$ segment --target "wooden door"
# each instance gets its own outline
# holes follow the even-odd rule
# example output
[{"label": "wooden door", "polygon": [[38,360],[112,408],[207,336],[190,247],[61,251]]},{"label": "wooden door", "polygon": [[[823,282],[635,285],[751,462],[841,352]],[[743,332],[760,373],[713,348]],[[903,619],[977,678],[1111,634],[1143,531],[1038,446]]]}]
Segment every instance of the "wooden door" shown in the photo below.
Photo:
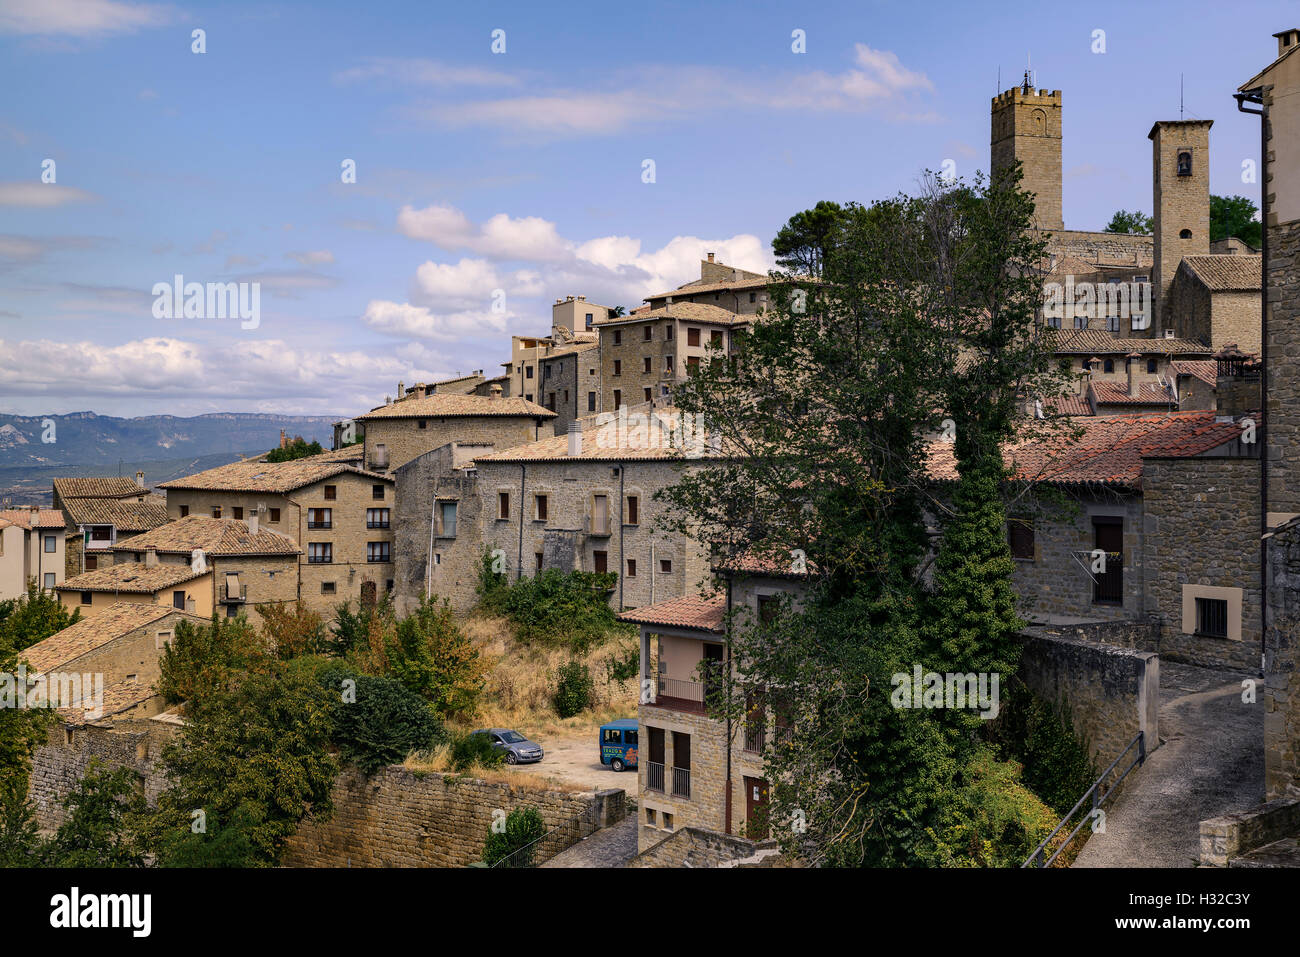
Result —
[{"label": "wooden door", "polygon": [[743,778],[746,795],[746,832],[749,839],[762,840],[767,838],[769,831],[768,813],[769,789],[766,779],[746,776]]}]

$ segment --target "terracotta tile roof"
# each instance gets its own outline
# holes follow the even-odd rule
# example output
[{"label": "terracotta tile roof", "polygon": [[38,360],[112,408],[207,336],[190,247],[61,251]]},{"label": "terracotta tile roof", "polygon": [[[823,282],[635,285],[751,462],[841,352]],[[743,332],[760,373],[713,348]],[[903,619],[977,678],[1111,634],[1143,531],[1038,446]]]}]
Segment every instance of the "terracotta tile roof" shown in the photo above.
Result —
[{"label": "terracotta tile roof", "polygon": [[1095,329],[1059,330],[1054,348],[1055,353],[1098,355],[1127,355],[1133,352],[1144,354],[1212,356],[1213,350],[1197,340],[1184,338],[1119,338],[1105,330]]},{"label": "terracotta tile roof", "polygon": [[355,458],[342,456],[342,451],[324,453],[281,463],[268,463],[259,459],[240,461],[160,484],[159,488],[170,489],[234,491],[258,493],[283,494],[346,473],[359,474],[376,480],[393,481],[390,476],[367,471],[354,465]]},{"label": "terracotta tile roof", "polygon": [[161,604],[129,602],[120,602],[92,616],[84,618],[25,650],[20,654],[34,673],[41,673],[56,668],[131,632],[174,614],[181,615],[196,623],[202,623],[204,619]]},{"label": "terracotta tile roof", "polygon": [[149,495],[149,501],[137,502],[133,499],[87,498],[64,499],[64,508],[74,525],[114,525],[118,531],[134,532],[145,531],[155,528],[166,523],[168,519],[165,501]]},{"label": "terracotta tile roof", "polygon": [[[1075,422],[1083,431],[1078,438],[1066,435],[1009,446],[1003,453],[1016,478],[1069,486],[1100,484],[1135,491],[1141,489],[1143,456],[1189,456],[1207,452],[1242,435],[1240,426],[1232,422],[1216,422],[1215,411],[1197,411],[1082,417]],[[929,449],[929,474],[938,481],[949,481],[957,479],[953,443],[933,442]]]},{"label": "terracotta tile roof", "polygon": [[1182,261],[1196,278],[1212,291],[1258,291],[1261,287],[1261,257],[1256,255],[1239,255],[1205,254],[1184,257]]},{"label": "terracotta tile roof", "polygon": [[53,479],[53,487],[61,499],[78,498],[118,498],[138,496],[146,491],[131,478],[114,476],[112,477],[87,477],[57,478]]},{"label": "terracotta tile roof", "polygon": [[302,552],[292,538],[261,526],[255,534],[251,534],[247,522],[234,519],[219,519],[203,516],[187,516],[160,526],[113,548],[117,552],[143,552],[151,548],[161,553],[190,555],[194,549],[200,549],[210,556],[296,555]]},{"label": "terracotta tile roof", "polygon": [[62,510],[41,508],[35,513],[36,521],[32,521],[33,513],[30,509],[10,509],[0,510],[0,518],[10,523],[30,531],[34,528],[57,529],[67,527]]},{"label": "terracotta tile roof", "polygon": [[688,296],[703,293],[736,289],[749,289],[768,285],[771,280],[765,276],[759,276],[752,278],[743,278],[709,283],[698,281],[684,285],[672,290],[644,297],[644,301],[669,297]]},{"label": "terracotta tile roof", "polygon": [[1211,358],[1203,360],[1171,360],[1171,369],[1175,375],[1191,375],[1199,379],[1212,387],[1217,385],[1217,362]]},{"label": "terracotta tile roof", "polygon": [[612,317],[593,323],[594,326],[608,326],[622,323],[639,322],[664,318],[675,318],[690,321],[726,325],[748,324],[755,318],[751,315],[742,315],[714,305],[689,302],[676,302],[669,305],[636,313],[630,316]]},{"label": "terracotta tile roof", "polygon": [[1074,395],[1056,396],[1049,399],[1044,403],[1046,409],[1057,415],[1072,416],[1090,416],[1094,414],[1091,405],[1086,397]]},{"label": "terracotta tile roof", "polygon": [[[132,709],[158,695],[151,684],[142,683],[137,680],[124,679],[104,687],[101,701],[86,700],[87,695],[68,705],[57,709],[57,713],[68,723],[75,725],[107,719]],[[93,690],[87,694],[93,695]]]},{"label": "terracotta tile roof", "polygon": [[383,406],[356,417],[356,421],[399,418],[493,417],[506,416],[555,418],[557,414],[521,397],[495,398],[487,395],[436,394],[406,399]]},{"label": "terracotta tile roof", "polygon": [[196,579],[211,572],[195,573],[189,563],[182,564],[160,562],[152,567],[142,563],[115,563],[115,564],[87,572],[66,580],[55,588],[60,591],[91,591],[151,594],[163,589]]},{"label": "terracotta tile roof", "polygon": [[[792,570],[790,559],[767,554],[759,555],[749,551],[741,555],[713,566],[713,570],[724,574],[731,573],[779,578],[803,579],[808,576],[808,571],[796,572]],[[807,561],[806,568],[815,570],[814,563]]]},{"label": "terracotta tile roof", "polygon": [[680,628],[721,634],[725,612],[725,596],[716,593],[707,598],[696,595],[688,595],[624,612],[618,616],[620,620],[643,625]]},{"label": "terracotta tile roof", "polygon": [[1094,381],[1091,385],[1096,400],[1099,404],[1114,405],[1178,405],[1170,385],[1152,381],[1139,382],[1139,394],[1135,397],[1129,397],[1126,383],[1110,381]]}]

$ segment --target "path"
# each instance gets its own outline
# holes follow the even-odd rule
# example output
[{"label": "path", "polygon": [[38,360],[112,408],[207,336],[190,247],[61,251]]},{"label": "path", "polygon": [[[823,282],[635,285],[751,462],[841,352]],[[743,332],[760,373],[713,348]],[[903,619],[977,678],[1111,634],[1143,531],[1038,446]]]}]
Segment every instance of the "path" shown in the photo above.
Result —
[{"label": "path", "polygon": [[637,817],[635,808],[630,808],[628,816],[621,822],[598,831],[542,864],[541,867],[588,868],[603,868],[622,867],[637,854]]},{"label": "path", "polygon": [[[1143,767],[1133,770],[1113,804],[1107,805],[1106,832],[1091,835],[1073,867],[1195,867],[1199,860],[1199,821],[1227,813],[1250,809],[1263,801],[1263,704],[1257,699],[1263,679],[1257,680],[1256,704],[1242,703],[1242,681],[1245,675],[1162,661],[1159,727],[1163,744],[1149,755]],[[1114,756],[1099,756],[1104,766]]]}]

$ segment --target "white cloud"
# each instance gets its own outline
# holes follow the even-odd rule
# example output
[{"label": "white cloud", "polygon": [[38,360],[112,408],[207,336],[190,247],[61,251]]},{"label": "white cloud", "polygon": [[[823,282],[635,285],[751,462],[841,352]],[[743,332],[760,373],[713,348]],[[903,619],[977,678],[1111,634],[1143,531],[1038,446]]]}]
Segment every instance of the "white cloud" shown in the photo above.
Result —
[{"label": "white cloud", "polygon": [[319,250],[315,251],[289,252],[285,257],[305,266],[332,264],[336,261],[331,250]]},{"label": "white cloud", "polygon": [[36,36],[59,36],[94,37],[133,32],[145,27],[160,25],[170,19],[170,9],[164,6],[104,0],[0,0],[0,33]]},{"label": "white cloud", "polygon": [[346,83],[368,80],[389,80],[409,85],[445,88],[471,86],[514,86],[520,82],[519,76],[473,67],[458,66],[420,58],[372,57],[364,60],[363,65],[335,73],[335,82]]},{"label": "white cloud", "polygon": [[95,198],[92,194],[76,188],[32,181],[33,182],[8,182],[0,183],[0,206],[14,206],[44,208],[61,206],[68,203],[89,201]]},{"label": "white cloud", "polygon": [[500,350],[507,351],[507,347],[501,341],[507,330],[507,322],[513,315],[508,312],[494,312],[490,309],[437,313],[426,307],[383,300],[373,300],[368,305],[362,317],[364,323],[379,332],[400,337],[452,342],[465,338],[493,338]]}]

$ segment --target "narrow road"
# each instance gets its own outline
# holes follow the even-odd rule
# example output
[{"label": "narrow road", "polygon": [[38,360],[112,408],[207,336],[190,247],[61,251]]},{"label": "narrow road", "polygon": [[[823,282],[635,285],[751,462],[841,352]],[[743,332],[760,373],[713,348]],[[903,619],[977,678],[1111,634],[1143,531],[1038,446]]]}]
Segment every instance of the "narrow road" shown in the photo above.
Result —
[{"label": "narrow road", "polygon": [[619,823],[596,832],[584,840],[562,852],[539,866],[546,868],[611,868],[622,867],[637,854],[637,817],[635,808],[631,808],[627,817]]},{"label": "narrow road", "polygon": [[[1131,772],[1122,792],[1106,809],[1105,832],[1091,835],[1073,867],[1192,867],[1199,863],[1199,821],[1252,807],[1263,801],[1263,706],[1258,699],[1262,679],[1257,678],[1256,703],[1244,703],[1242,681],[1250,676],[1162,661],[1159,724],[1163,744],[1149,756],[1144,766]],[[1113,756],[1098,756],[1103,768]]]}]

